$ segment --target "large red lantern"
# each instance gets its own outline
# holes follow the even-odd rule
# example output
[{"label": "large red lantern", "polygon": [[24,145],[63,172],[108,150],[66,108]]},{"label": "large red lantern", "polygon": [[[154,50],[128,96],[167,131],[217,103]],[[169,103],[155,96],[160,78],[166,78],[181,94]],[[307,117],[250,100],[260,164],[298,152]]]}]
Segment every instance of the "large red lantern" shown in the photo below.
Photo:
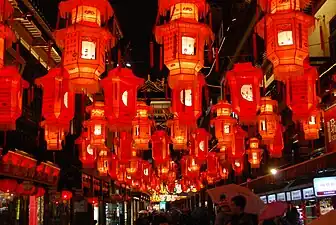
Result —
[{"label": "large red lantern", "polygon": [[64,69],[60,68],[56,68],[49,70],[47,75],[40,78],[36,79],[35,83],[42,86],[43,92],[42,114],[45,120],[40,123],[45,130],[45,139],[47,143],[47,150],[61,150],[62,148],[61,142],[64,138],[65,132],[67,132],[69,128],[69,121],[73,118],[74,114],[74,94],[70,91],[69,86],[69,75]]},{"label": "large red lantern", "polygon": [[201,116],[202,110],[202,89],[205,83],[204,77],[202,75],[198,75],[196,79],[192,82],[184,82],[180,81],[172,91],[172,98],[173,98],[171,111],[175,114],[180,121],[189,125],[191,124],[195,124],[197,119]]},{"label": "large red lantern", "polygon": [[182,122],[178,119],[174,119],[170,121],[169,120],[167,124],[170,128],[170,131],[171,139],[173,143],[173,148],[176,150],[187,150],[188,148],[188,144],[189,132],[188,125],[184,124],[186,123],[180,123]]},{"label": "large red lantern", "polygon": [[275,135],[273,143],[268,144],[270,157],[275,158],[281,158],[282,154],[282,151],[284,147],[283,135],[282,135],[284,130],[281,124],[279,123],[278,122]]},{"label": "large red lantern", "polygon": [[22,99],[23,89],[28,87],[28,83],[24,80],[23,80],[16,67],[12,66],[7,66],[0,69],[0,80],[1,84],[0,91],[0,130],[16,130],[16,120],[21,116],[22,104]]},{"label": "large red lantern", "polygon": [[303,75],[303,63],[308,55],[309,48],[308,39],[309,34],[313,29],[315,21],[314,17],[294,9],[291,5],[292,1],[282,2],[287,5],[288,10],[281,11],[272,9],[274,13],[266,14],[264,18],[257,24],[257,31],[260,36],[265,39],[266,45],[267,58],[272,62],[274,70],[275,79],[286,82],[287,79],[293,76],[298,76]]},{"label": "large red lantern", "polygon": [[309,65],[307,60],[304,65],[304,75],[300,76],[293,77],[288,80],[286,87],[287,104],[293,113],[293,121],[300,120],[304,120],[308,118],[310,114],[311,110],[315,109],[315,108],[318,103],[318,99],[316,93],[316,79],[318,78],[318,74],[316,68]]},{"label": "large red lantern", "polygon": [[211,124],[215,126],[215,135],[218,141],[219,145],[220,148],[224,150],[232,145],[232,142],[234,138],[235,128],[235,124],[237,123],[236,119],[235,119],[231,117],[232,109],[231,105],[228,102],[224,101],[219,101],[212,109],[215,115],[214,116],[215,118],[211,120]]},{"label": "large red lantern", "polygon": [[218,159],[218,158],[215,152],[211,152],[208,154],[207,161],[207,175],[212,177],[216,177],[217,179],[218,173],[218,168],[219,170],[218,164],[219,166]]},{"label": "large red lantern", "polygon": [[132,119],[136,116],[136,112],[137,88],[144,83],[144,80],[135,76],[131,69],[118,67],[112,70],[108,74],[108,76],[101,80],[101,85],[104,91],[105,102],[106,106],[106,115],[109,122],[110,127],[119,130],[129,129],[131,127],[131,123]]},{"label": "large red lantern", "polygon": [[234,112],[238,114],[240,122],[244,124],[254,124],[256,121],[256,115],[258,110],[260,106],[260,86],[262,79],[262,70],[258,68],[253,67],[251,63],[242,63],[240,64],[235,64],[232,70],[227,72],[227,78],[230,89],[230,94],[233,108]]},{"label": "large red lantern", "polygon": [[197,128],[191,136],[191,155],[198,159],[198,160],[205,161],[208,153],[208,143],[210,136],[210,134],[203,128]]},{"label": "large red lantern", "polygon": [[157,130],[159,131],[155,131],[152,136],[152,157],[154,160],[156,164],[160,164],[170,160],[170,149],[169,147],[170,141],[169,137],[166,132],[162,130]]},{"label": "large red lantern", "polygon": [[303,128],[305,140],[314,140],[319,138],[319,133],[321,126],[321,110],[317,109],[316,109],[311,112],[309,117],[307,118],[309,119],[303,120],[302,126],[303,124]]},{"label": "large red lantern", "polygon": [[99,151],[99,153],[97,157],[97,169],[100,176],[106,176],[108,175],[110,160],[110,156],[109,151],[104,145]]},{"label": "large red lantern", "polygon": [[94,93],[99,91],[98,80],[99,82],[99,77],[105,70],[105,53],[108,48],[113,47],[115,40],[107,29],[101,27],[101,22],[107,22],[109,18],[113,15],[112,7],[107,0],[97,0],[93,1],[87,0],[68,0],[60,3],[59,5],[59,9],[61,17],[66,19],[69,14],[71,15],[70,23],[72,24],[69,27],[56,31],[55,35],[59,45],[64,49],[63,62],[64,68],[70,73],[70,85],[72,89],[77,92],[82,92],[83,90],[88,93]]},{"label": "large red lantern", "polygon": [[149,118],[149,114],[151,111],[151,107],[147,106],[145,102],[138,102],[137,105],[137,112],[135,117],[132,122],[133,129],[132,134],[133,132],[133,137],[134,145],[135,149],[140,150],[148,150],[148,144],[151,138],[151,134],[152,122]]},{"label": "large red lantern", "polygon": [[78,145],[79,154],[79,158],[82,163],[83,168],[95,168],[96,160],[97,156],[96,152],[97,150],[91,146],[90,141],[87,137],[88,136],[86,132],[82,132],[80,136],[76,141],[75,143]]},{"label": "large red lantern", "polygon": [[258,168],[260,167],[260,163],[262,158],[263,150],[259,148],[259,140],[256,138],[250,138],[249,143],[249,148],[247,151],[248,156],[248,160],[251,165],[251,168]]},{"label": "large red lantern", "polygon": [[277,126],[279,119],[278,115],[276,114],[277,108],[277,102],[269,97],[264,97],[262,98],[261,99],[261,103],[260,114],[258,115],[258,119],[259,133],[262,137],[262,141],[266,144],[272,143],[276,134]]},{"label": "large red lantern", "polygon": [[87,129],[88,133],[88,137],[92,146],[92,147],[96,147],[99,148],[105,146],[106,133],[106,129],[107,121],[105,115],[105,106],[103,102],[99,101],[94,101],[92,105],[87,107],[86,109],[90,114],[90,119],[86,121],[84,121],[84,125]]},{"label": "large red lantern", "polygon": [[119,161],[123,164],[127,164],[130,160],[136,156],[136,152],[134,148],[132,146],[132,139],[131,135],[127,132],[126,131],[122,131],[121,133],[120,131],[118,143],[116,146],[117,147],[115,150],[117,156]]},{"label": "large red lantern", "polygon": [[163,25],[156,27],[155,34],[157,42],[164,45],[164,63],[170,71],[170,74],[168,78],[168,82],[171,88],[174,88],[182,82],[187,81],[189,82],[197,79],[198,73],[203,67],[204,55],[204,44],[214,38],[210,27],[205,24],[198,22],[201,11],[204,16],[207,11],[207,4],[205,0],[192,1],[189,3],[179,0],[159,0],[159,13],[164,16],[169,9],[171,21]]}]

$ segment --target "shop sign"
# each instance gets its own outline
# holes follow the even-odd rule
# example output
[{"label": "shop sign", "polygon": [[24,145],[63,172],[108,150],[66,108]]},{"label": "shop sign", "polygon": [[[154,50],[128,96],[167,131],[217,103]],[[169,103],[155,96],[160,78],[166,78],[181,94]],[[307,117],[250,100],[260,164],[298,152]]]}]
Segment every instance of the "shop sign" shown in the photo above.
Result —
[{"label": "shop sign", "polygon": [[336,176],[332,176],[334,177],[326,177],[318,178],[314,178],[313,182],[314,184],[315,196],[317,197],[321,197],[332,196],[336,195]]},{"label": "shop sign", "polygon": [[268,203],[276,202],[276,195],[274,194],[270,195],[268,195],[267,199],[268,197]]},{"label": "shop sign", "polygon": [[291,193],[291,197],[292,201],[299,200],[301,200],[302,199],[301,190],[295,190],[297,191],[292,191]]},{"label": "shop sign", "polygon": [[277,201],[284,201],[285,203],[286,199],[286,196],[284,192],[282,193],[278,193],[277,196]]},{"label": "shop sign", "polygon": [[333,106],[326,110],[324,113],[325,129],[326,133],[325,138],[326,136],[326,146],[327,152],[332,152],[336,151],[336,105],[333,105]]},{"label": "shop sign", "polygon": [[260,196],[260,198],[266,205],[267,203],[267,197],[265,196]]},{"label": "shop sign", "polygon": [[303,199],[308,199],[315,198],[314,192],[314,188],[312,186],[311,188],[307,188],[302,190],[303,192]]},{"label": "shop sign", "polygon": [[290,192],[286,192],[286,199],[287,201],[291,201],[291,193]]}]

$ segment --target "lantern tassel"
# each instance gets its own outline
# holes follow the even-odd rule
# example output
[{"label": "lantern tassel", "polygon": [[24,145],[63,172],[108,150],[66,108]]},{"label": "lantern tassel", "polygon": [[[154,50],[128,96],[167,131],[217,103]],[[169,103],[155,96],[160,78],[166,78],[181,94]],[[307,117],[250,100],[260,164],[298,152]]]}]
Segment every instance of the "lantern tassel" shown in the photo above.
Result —
[{"label": "lantern tassel", "polygon": [[154,44],[151,40],[150,45],[150,67],[153,68],[154,66]]}]

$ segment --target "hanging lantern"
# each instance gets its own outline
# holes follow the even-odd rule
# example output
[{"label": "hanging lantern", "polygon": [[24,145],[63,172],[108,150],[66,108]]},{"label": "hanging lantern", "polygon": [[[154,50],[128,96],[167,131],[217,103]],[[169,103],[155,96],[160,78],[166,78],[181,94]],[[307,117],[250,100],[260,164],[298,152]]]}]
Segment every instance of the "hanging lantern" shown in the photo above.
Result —
[{"label": "hanging lantern", "polygon": [[310,2],[309,0],[291,0],[287,1],[271,0],[259,0],[258,3],[260,5],[261,9],[267,13],[276,14],[274,13],[280,12],[278,13],[285,12],[286,12],[294,10],[299,11],[300,9],[304,9]]},{"label": "hanging lantern", "polygon": [[241,176],[244,169],[244,157],[239,157],[241,158],[235,158],[232,162],[232,169],[234,170],[235,174],[235,176]]},{"label": "hanging lantern", "polygon": [[139,158],[133,157],[126,165],[126,171],[128,175],[132,177],[132,179],[137,179],[141,178],[141,170],[142,166],[141,163],[141,159]]},{"label": "hanging lantern", "polygon": [[277,12],[269,14],[266,14],[264,18],[257,23],[257,31],[260,37],[265,38],[267,58],[272,62],[275,79],[277,80],[286,82],[288,78],[303,75],[303,63],[308,55],[309,48],[308,37],[314,26],[315,21],[314,17],[303,12],[294,9],[290,5],[292,1],[287,1],[283,3],[292,9],[284,12]]},{"label": "hanging lantern", "polygon": [[305,68],[303,76],[299,76],[293,77],[287,82],[286,87],[287,104],[293,113],[292,117],[293,121],[298,121],[305,120],[309,117],[311,110],[315,108],[315,107],[319,102],[316,93],[316,81],[318,77],[317,71],[315,67],[310,66],[308,60],[304,64],[304,68]]},{"label": "hanging lantern", "polygon": [[248,160],[251,165],[251,168],[258,168],[260,167],[260,163],[262,158],[263,150],[259,148],[259,140],[256,138],[250,138],[249,143],[249,148],[247,151],[248,156]]},{"label": "hanging lantern", "polygon": [[106,176],[108,175],[110,160],[109,150],[104,146],[99,151],[99,153],[97,159],[97,169],[100,176]]},{"label": "hanging lantern", "polygon": [[144,161],[143,159],[141,166],[142,164],[142,173],[141,177],[143,181],[143,182],[148,183],[151,181],[152,173],[152,168],[151,164],[147,161]]},{"label": "hanging lantern", "polygon": [[119,167],[117,175],[117,180],[120,184],[124,184],[126,181],[126,166],[122,164],[120,164]]},{"label": "hanging lantern", "polygon": [[153,172],[151,179],[151,188],[152,190],[159,191],[160,189],[160,180]]},{"label": "hanging lantern", "polygon": [[283,135],[283,128],[281,124],[279,123],[278,122],[275,135],[273,143],[269,144],[269,151],[270,157],[275,158],[281,158],[282,156],[282,151],[284,147],[284,143],[282,133]]},{"label": "hanging lantern", "polygon": [[106,127],[107,121],[105,117],[104,103],[99,101],[94,101],[92,105],[87,107],[86,109],[90,114],[90,119],[86,121],[84,121],[84,125],[88,130],[88,138],[90,139],[90,143],[92,147],[96,147],[99,148],[105,146],[106,132]]},{"label": "hanging lantern", "polygon": [[110,160],[108,172],[110,177],[114,180],[117,180],[119,171],[120,170],[119,167],[119,162],[117,156],[115,154],[111,153],[110,156],[111,154]]},{"label": "hanging lantern", "polygon": [[96,205],[99,203],[98,197],[90,197],[86,199],[88,200],[87,201],[89,204]]},{"label": "hanging lantern", "polygon": [[218,173],[218,158],[216,154],[217,153],[212,152],[209,152],[207,159],[207,175],[213,177],[217,177]]},{"label": "hanging lantern", "polygon": [[182,176],[190,178],[194,178],[199,176],[200,165],[197,162],[196,158],[191,156],[183,156],[183,157],[181,160],[181,172]]},{"label": "hanging lantern", "polygon": [[229,176],[229,167],[226,165],[221,165],[220,168],[220,175],[222,179],[227,180]]},{"label": "hanging lantern", "polygon": [[230,94],[232,103],[233,111],[238,114],[240,122],[247,125],[256,123],[256,114],[259,109],[260,105],[260,85],[262,81],[262,70],[258,68],[253,67],[251,63],[241,63],[234,65],[232,70],[227,72],[227,79],[229,84],[230,90]]},{"label": "hanging lantern", "polygon": [[17,181],[13,179],[0,179],[0,191],[7,193],[13,193],[16,189],[18,185]]},{"label": "hanging lantern", "polygon": [[41,126],[45,129],[45,139],[47,143],[47,150],[61,150],[62,146],[61,142],[64,140],[64,136],[69,128],[69,124],[72,119],[74,115],[74,94],[70,91],[69,86],[69,75],[64,69],[60,68],[56,68],[49,70],[48,74],[42,77],[35,80],[35,84],[42,86],[43,92],[42,114],[45,120],[41,122]]},{"label": "hanging lantern", "polygon": [[247,133],[239,126],[237,126],[236,129],[234,139],[234,141],[231,148],[229,148],[229,150],[228,157],[230,161],[233,161],[238,158],[238,159],[243,157],[245,154],[245,138],[247,137]]},{"label": "hanging lantern", "polygon": [[104,91],[105,100],[106,108],[106,113],[107,117],[110,127],[116,130],[126,130],[130,128],[132,119],[136,116],[136,110],[137,88],[144,83],[144,80],[135,76],[131,69],[118,67],[108,72],[108,76],[101,80],[101,85]]},{"label": "hanging lantern", "polygon": [[195,81],[191,82],[185,82],[179,81],[178,85],[172,90],[172,106],[171,110],[177,117],[182,123],[190,124],[194,125],[197,119],[201,116],[202,112],[202,89],[205,84],[205,80],[202,75],[198,75]]},{"label": "hanging lantern", "polygon": [[78,146],[79,152],[79,158],[82,163],[82,167],[84,168],[88,168],[92,169],[95,168],[95,163],[97,155],[96,152],[97,150],[91,146],[90,141],[87,137],[87,133],[86,132],[82,132],[80,136],[75,142]]},{"label": "hanging lantern", "polygon": [[261,104],[260,113],[258,116],[259,133],[262,137],[262,141],[266,144],[273,143],[276,132],[277,126],[279,119],[278,115],[276,114],[277,106],[278,105],[276,101],[271,99],[270,97],[264,97],[262,98],[261,99]]},{"label": "hanging lantern", "polygon": [[149,118],[149,114],[151,111],[151,107],[147,106],[145,102],[138,102],[137,105],[137,113],[135,117],[132,122],[133,130],[133,137],[134,145],[135,149],[140,150],[147,150],[149,149],[148,144],[151,138],[151,132],[152,122]]},{"label": "hanging lantern", "polygon": [[170,128],[170,134],[173,145],[174,150],[187,150],[188,148],[188,125],[181,123],[182,122],[178,119],[174,119],[169,121],[168,122],[167,124]]},{"label": "hanging lantern", "polygon": [[168,79],[169,86],[173,89],[182,82],[192,82],[197,79],[198,72],[203,68],[204,56],[204,45],[210,42],[214,38],[210,27],[197,21],[200,16],[199,12],[205,15],[207,12],[208,7],[206,1],[199,1],[199,0],[188,3],[184,1],[179,1],[161,0],[159,3],[159,12],[163,17],[169,9],[171,14],[170,16],[171,21],[155,28],[156,41],[164,46],[164,63],[170,71]]},{"label": "hanging lantern", "polygon": [[12,66],[7,66],[0,69],[0,80],[1,84],[0,91],[0,103],[1,101],[0,108],[0,130],[16,130],[16,121],[21,115],[22,111],[22,99],[23,89],[29,86],[27,82],[23,80],[16,67]]},{"label": "hanging lantern", "polygon": [[117,147],[115,150],[119,161],[121,162],[119,163],[125,164],[129,163],[129,162],[132,158],[136,157],[136,152],[134,148],[132,146],[132,139],[131,135],[127,132],[125,131],[121,131],[123,132],[120,132],[119,142],[116,147]]},{"label": "hanging lantern", "polygon": [[206,158],[208,154],[208,143],[210,135],[204,128],[199,128],[195,130],[195,131],[191,136],[191,155],[197,159],[198,160],[202,161],[206,160]]},{"label": "hanging lantern", "polygon": [[70,86],[72,90],[81,93],[84,91],[91,94],[99,91],[98,81],[100,76],[105,70],[105,56],[106,50],[114,46],[115,39],[108,30],[101,27],[101,22],[107,22],[113,15],[112,7],[107,0],[98,0],[92,1],[84,0],[69,0],[59,3],[59,9],[61,17],[66,19],[69,14],[71,15],[71,25],[54,33],[59,46],[64,49],[63,62],[64,67],[68,72],[70,76]]},{"label": "hanging lantern", "polygon": [[73,196],[72,192],[67,190],[62,190],[61,195],[62,200],[67,201],[71,200],[72,196]]},{"label": "hanging lantern", "polygon": [[171,160],[170,162],[170,160],[160,164],[156,164],[157,166],[158,176],[161,180],[162,181],[166,181],[168,179],[168,175],[170,171],[175,171],[176,167],[176,165],[173,160],[172,162]]},{"label": "hanging lantern", "polygon": [[166,132],[162,130],[157,130],[159,131],[155,131],[152,136],[152,157],[155,162],[155,163],[160,164],[170,160],[170,151],[169,144],[170,142],[169,137]]},{"label": "hanging lantern", "polygon": [[231,117],[232,109],[231,105],[228,102],[224,101],[220,101],[215,105],[213,106],[212,110],[214,113],[214,119],[211,120],[211,124],[215,126],[215,135],[218,141],[218,144],[220,148],[223,152],[227,147],[230,147],[234,138],[236,119],[235,119]]},{"label": "hanging lantern", "polygon": [[317,109],[316,109],[312,111],[308,119],[303,121],[303,128],[305,140],[312,140],[319,139],[319,133],[321,126],[321,110]]}]

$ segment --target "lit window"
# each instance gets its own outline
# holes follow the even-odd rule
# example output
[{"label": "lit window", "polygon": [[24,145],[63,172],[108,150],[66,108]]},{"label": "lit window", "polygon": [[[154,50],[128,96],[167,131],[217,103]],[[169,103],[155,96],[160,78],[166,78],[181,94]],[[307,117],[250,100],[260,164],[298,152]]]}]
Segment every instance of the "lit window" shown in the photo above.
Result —
[{"label": "lit window", "polygon": [[182,37],[182,54],[187,55],[194,55],[195,53],[195,48],[194,50],[195,44],[195,39],[191,37]]},{"label": "lit window", "polygon": [[[96,8],[88,6],[80,6],[78,7],[73,9],[72,12],[72,24],[74,24],[76,20],[77,23],[84,22],[97,23],[99,27],[101,25],[101,21],[100,19],[101,15],[99,10]],[[77,10],[77,14],[76,12]]]},{"label": "lit window", "polygon": [[140,134],[140,129],[139,125],[136,125],[134,128],[135,136],[139,136]]},{"label": "lit window", "polygon": [[127,106],[128,102],[128,91],[124,91],[122,95],[122,101],[125,106]]},{"label": "lit window", "polygon": [[180,100],[183,105],[184,103],[184,105],[189,107],[192,106],[192,90],[190,89],[186,89],[188,90],[182,90],[180,93]]},{"label": "lit window", "polygon": [[261,121],[260,122],[260,126],[261,124],[260,128],[262,131],[266,131],[266,122],[267,121],[263,120]]},{"label": "lit window", "polygon": [[96,59],[96,43],[91,41],[82,41],[82,54],[81,58],[83,59],[87,59],[92,60]]},{"label": "lit window", "polygon": [[149,171],[147,167],[146,169],[144,169],[143,173],[146,177],[147,176],[149,175]]},{"label": "lit window", "polygon": [[226,124],[225,126],[224,124],[224,132],[225,134],[229,134],[230,132],[230,125]]},{"label": "lit window", "polygon": [[178,3],[171,7],[171,20],[174,20],[182,18],[189,19],[193,19],[197,21],[198,21],[198,9],[196,5],[191,3]]},{"label": "lit window", "polygon": [[94,127],[94,135],[101,135],[102,133],[102,128],[101,124],[96,124]]},{"label": "lit window", "polygon": [[315,116],[311,116],[309,121],[308,124],[311,125],[315,125],[316,123],[316,117]]},{"label": "lit window", "polygon": [[278,42],[279,46],[283,46],[292,45],[293,43],[293,35],[291,30],[286,30],[288,31],[279,31],[278,34]]}]

